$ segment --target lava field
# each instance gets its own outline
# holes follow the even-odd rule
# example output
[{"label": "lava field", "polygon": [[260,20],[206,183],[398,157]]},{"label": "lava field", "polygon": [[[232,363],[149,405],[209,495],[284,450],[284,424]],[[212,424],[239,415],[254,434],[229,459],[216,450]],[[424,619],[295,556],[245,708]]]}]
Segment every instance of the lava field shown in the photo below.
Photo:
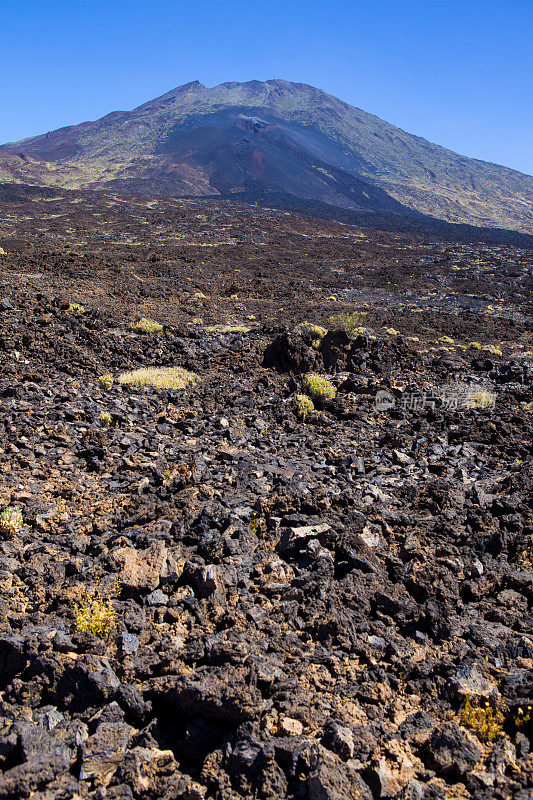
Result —
[{"label": "lava field", "polygon": [[[532,251],[357,228],[244,204],[3,187],[0,216],[0,800],[36,799],[155,800],[431,800],[529,800],[533,783],[533,643],[532,412],[533,408]],[[181,389],[129,384],[124,372],[180,367],[194,377]],[[145,334],[136,324],[144,318],[160,324]]]}]

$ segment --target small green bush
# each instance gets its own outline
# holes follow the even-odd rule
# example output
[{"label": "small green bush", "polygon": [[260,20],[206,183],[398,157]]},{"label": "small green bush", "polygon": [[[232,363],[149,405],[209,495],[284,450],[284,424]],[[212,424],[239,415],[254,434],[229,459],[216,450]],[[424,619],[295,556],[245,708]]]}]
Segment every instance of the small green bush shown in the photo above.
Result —
[{"label": "small green bush", "polygon": [[295,396],[296,410],[298,415],[301,419],[305,421],[306,417],[315,410],[315,406],[311,398],[306,395],[302,394],[296,394]]},{"label": "small green bush", "polygon": [[340,313],[329,318],[330,329],[341,329],[349,334],[365,332],[361,329],[368,312],[360,311],[355,311],[350,313]]},{"label": "small green bush", "polygon": [[197,375],[180,367],[168,367],[166,368],[148,368],[122,373],[118,379],[120,384],[127,384],[139,386],[151,386],[157,389],[182,389],[188,386],[194,385],[198,379]]},{"label": "small green bush", "polygon": [[131,329],[138,333],[143,333],[147,334],[152,333],[157,333],[164,329],[162,325],[154,321],[144,317],[136,322],[131,324]]},{"label": "small green bush", "polygon": [[329,399],[333,399],[336,395],[336,390],[332,383],[326,378],[315,373],[310,373],[304,376],[302,383],[304,390],[313,399],[322,403]]},{"label": "small green bush", "polygon": [[488,352],[493,355],[502,357],[503,353],[500,347],[491,344],[487,344],[483,345],[475,341],[471,341],[468,346],[477,350]]},{"label": "small green bush", "polygon": [[519,707],[517,711],[512,718],[516,728],[518,729],[527,728],[530,726],[533,720],[533,708],[530,704],[525,708]]},{"label": "small green bush", "polygon": [[20,531],[23,525],[23,519],[21,511],[19,507],[10,506],[5,508],[0,515],[0,531],[4,536],[6,538],[11,539]]},{"label": "small green bush", "polygon": [[467,697],[461,713],[461,724],[475,732],[478,737],[484,741],[492,741],[501,736],[503,732],[504,717],[502,713],[487,703],[483,705],[472,704],[471,700]]},{"label": "small green bush", "polygon": [[76,604],[76,625],[77,629],[83,632],[89,632],[103,639],[107,638],[117,619],[117,613],[112,600],[104,597],[95,590],[91,593],[88,593],[82,603]]},{"label": "small green bush", "polygon": [[488,345],[482,345],[481,350],[488,352],[493,355],[499,356],[503,356],[503,352],[499,346],[487,344]]},{"label": "small green bush", "polygon": [[106,411],[101,411],[99,415],[99,420],[102,426],[110,426],[112,422],[112,417],[110,413]]},{"label": "small green bush", "polygon": [[114,380],[111,375],[106,374],[99,377],[98,382],[101,389],[109,390],[112,388]]},{"label": "small green bush", "polygon": [[301,336],[306,342],[310,344],[317,349],[321,341],[327,333],[327,329],[318,325],[305,321],[303,321],[296,326],[294,333]]},{"label": "small green bush", "polygon": [[77,312],[78,313],[83,314],[85,313],[85,309],[83,305],[76,303],[70,303],[69,307],[69,311]]}]

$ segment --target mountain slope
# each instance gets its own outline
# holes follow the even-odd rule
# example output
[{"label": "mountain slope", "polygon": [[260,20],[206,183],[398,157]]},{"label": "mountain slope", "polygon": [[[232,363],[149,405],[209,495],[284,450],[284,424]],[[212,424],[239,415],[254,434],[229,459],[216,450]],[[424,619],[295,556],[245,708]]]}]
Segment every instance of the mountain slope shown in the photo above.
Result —
[{"label": "mountain slope", "polygon": [[186,84],[129,112],[115,112],[97,120],[0,147],[0,179],[76,188],[111,188],[180,196],[262,196],[268,191],[348,209],[405,215],[416,211],[447,221],[533,232],[533,178],[510,169],[461,156],[403,131],[324,92],[307,85],[274,80],[264,82],[226,83],[210,89],[197,82]]}]

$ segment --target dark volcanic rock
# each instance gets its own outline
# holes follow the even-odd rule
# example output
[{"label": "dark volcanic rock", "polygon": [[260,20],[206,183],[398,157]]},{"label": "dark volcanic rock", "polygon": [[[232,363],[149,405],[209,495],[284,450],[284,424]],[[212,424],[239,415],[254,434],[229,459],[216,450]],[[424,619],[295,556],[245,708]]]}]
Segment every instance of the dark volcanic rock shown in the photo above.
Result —
[{"label": "dark volcanic rock", "polygon": [[306,343],[302,337],[292,333],[286,332],[277,337],[266,349],[263,362],[266,367],[272,367],[281,372],[305,373],[310,371],[317,366],[318,358],[316,351]]}]

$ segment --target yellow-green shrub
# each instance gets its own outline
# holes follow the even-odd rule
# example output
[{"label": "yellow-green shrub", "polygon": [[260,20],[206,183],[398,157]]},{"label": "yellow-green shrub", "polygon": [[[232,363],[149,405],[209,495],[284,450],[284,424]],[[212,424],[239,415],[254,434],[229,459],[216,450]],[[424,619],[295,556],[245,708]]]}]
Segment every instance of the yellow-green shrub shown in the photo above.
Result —
[{"label": "yellow-green shrub", "polygon": [[329,318],[330,329],[341,329],[348,333],[361,333],[362,324],[368,313],[364,311],[355,311],[350,313],[344,312],[333,316]]},{"label": "yellow-green shrub", "polygon": [[13,538],[21,529],[23,525],[23,518],[20,508],[15,506],[9,506],[2,511],[0,515],[0,531],[4,536],[6,538]]},{"label": "yellow-green shrub", "polygon": [[301,382],[305,391],[312,398],[320,402],[325,402],[326,400],[333,399],[336,395],[336,390],[332,383],[326,378],[315,373],[306,374]]},{"label": "yellow-green shrub", "polygon": [[163,327],[162,325],[154,321],[144,317],[141,318],[141,319],[131,324],[131,329],[138,333],[156,333],[161,331]]},{"label": "yellow-green shrub", "polygon": [[87,594],[83,602],[76,605],[76,625],[77,629],[83,632],[89,632],[102,638],[106,638],[116,623],[117,613],[112,600],[101,596],[96,590],[91,594]]},{"label": "yellow-green shrub", "polygon": [[99,377],[98,382],[101,389],[109,390],[112,388],[114,380],[111,375],[106,374]]},{"label": "yellow-green shrub", "polygon": [[118,378],[120,384],[127,384],[139,386],[151,386],[157,389],[182,389],[188,386],[194,385],[198,379],[197,375],[181,367],[172,367],[160,368],[151,367],[123,373]]},{"label": "yellow-green shrub", "polygon": [[314,404],[311,398],[306,395],[302,394],[296,394],[295,397],[296,410],[299,417],[305,421],[306,417],[315,410]]},{"label": "yellow-green shrub", "polygon": [[503,731],[504,716],[497,708],[495,709],[488,703],[481,705],[472,704],[471,700],[467,697],[466,701],[461,713],[461,724],[475,732],[478,737],[484,741],[492,741],[502,735]]},{"label": "yellow-green shrub", "polygon": [[296,326],[294,333],[301,336],[306,341],[316,348],[319,346],[320,342],[327,333],[327,329],[321,326],[305,321],[303,321]]}]

